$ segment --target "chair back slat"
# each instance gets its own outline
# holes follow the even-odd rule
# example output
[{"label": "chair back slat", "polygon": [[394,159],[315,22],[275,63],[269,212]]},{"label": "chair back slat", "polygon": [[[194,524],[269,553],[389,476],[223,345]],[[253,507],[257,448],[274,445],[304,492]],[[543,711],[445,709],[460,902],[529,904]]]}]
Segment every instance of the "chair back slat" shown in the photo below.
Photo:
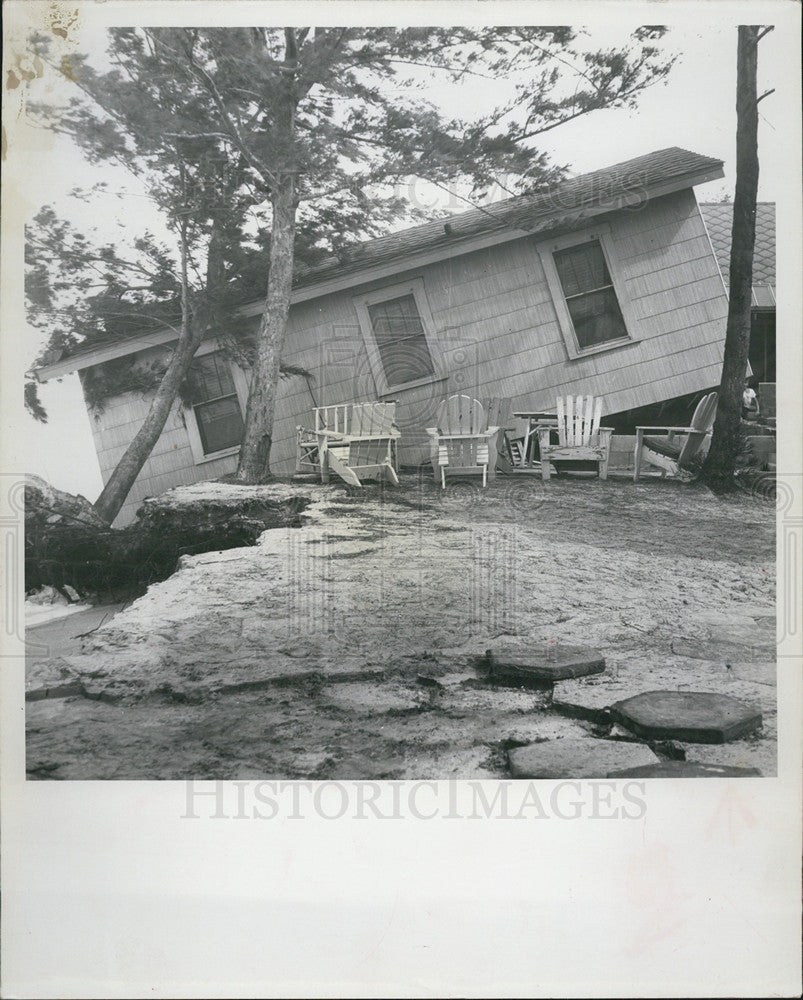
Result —
[{"label": "chair back slat", "polygon": [[598,442],[599,432],[602,416],[602,399],[598,397],[595,403],[589,440],[590,444],[595,444]]},{"label": "chair back slat", "polygon": [[693,430],[707,432],[713,425],[717,407],[718,395],[716,392],[712,392],[701,399],[697,406],[691,419],[690,426]]},{"label": "chair back slat", "polygon": [[569,447],[574,445],[574,396],[568,395],[565,400],[566,408],[566,443]]},{"label": "chair back slat", "polygon": [[354,436],[358,437],[371,435],[384,436],[392,434],[395,429],[395,406],[395,402],[373,402],[333,405],[314,409],[315,432],[327,430],[345,437]]},{"label": "chair back slat", "polygon": [[556,403],[558,426],[558,437],[560,445],[566,445],[565,414],[564,401],[563,397],[558,397]]},{"label": "chair back slat", "polygon": [[582,395],[558,397],[556,401],[558,442],[561,447],[577,447],[597,444],[602,416],[602,399],[589,394],[584,397]]},{"label": "chair back slat", "polygon": [[465,395],[454,395],[443,402],[439,410],[437,425],[444,434],[478,434],[484,429],[485,416],[483,407],[477,400]]},{"label": "chair back slat", "polygon": [[686,469],[702,447],[715,419],[718,397],[717,392],[712,392],[701,399],[692,417],[690,424],[691,431],[687,436],[677,460],[678,468]]}]

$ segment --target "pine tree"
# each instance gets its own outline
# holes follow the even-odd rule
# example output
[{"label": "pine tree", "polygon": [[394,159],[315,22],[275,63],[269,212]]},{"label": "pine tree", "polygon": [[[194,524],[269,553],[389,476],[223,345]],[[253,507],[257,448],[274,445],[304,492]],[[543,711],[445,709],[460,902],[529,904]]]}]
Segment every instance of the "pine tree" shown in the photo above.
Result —
[{"label": "pine tree", "polygon": [[703,479],[717,491],[727,491],[735,488],[734,478],[736,458],[740,448],[740,430],[744,381],[747,369],[751,328],[752,278],[759,165],[757,136],[758,124],[758,102],[773,91],[757,96],[757,49],[760,38],[773,29],[756,26],[739,26],[737,57],[737,134],[736,169],[729,279],[729,302],[723,363],[717,411],[710,448],[702,472]]}]

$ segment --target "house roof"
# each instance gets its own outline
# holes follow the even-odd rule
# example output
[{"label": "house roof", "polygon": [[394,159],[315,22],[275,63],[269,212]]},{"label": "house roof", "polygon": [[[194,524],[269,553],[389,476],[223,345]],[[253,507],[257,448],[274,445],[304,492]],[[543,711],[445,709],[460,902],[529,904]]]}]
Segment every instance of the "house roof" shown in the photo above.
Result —
[{"label": "house roof", "polygon": [[[311,268],[299,268],[295,274],[292,302],[304,301],[416,267],[524,236],[570,229],[590,218],[626,207],[631,208],[647,200],[723,177],[722,161],[674,146],[572,178],[544,193],[514,197],[362,243]],[[36,376],[42,381],[175,339],[175,333],[168,329],[79,348],[36,369]],[[246,317],[262,313],[262,300],[242,306],[238,314]]]},{"label": "house roof", "polygon": [[334,273],[342,275],[379,263],[397,259],[436,246],[450,246],[469,236],[512,228],[534,233],[574,224],[582,217],[583,209],[612,210],[621,207],[622,196],[645,199],[661,183],[694,174],[721,169],[722,161],[674,147],[655,152],[567,180],[545,193],[515,197],[480,208],[476,208],[413,228],[361,243],[344,257],[333,257],[296,276],[295,287],[301,287]]},{"label": "house roof", "polygon": [[[774,202],[759,202],[756,207],[756,234],[753,265],[753,306],[761,308],[774,308],[776,300],[776,207]],[[701,203],[700,208],[708,230],[712,245],[726,285],[729,281],[729,274],[733,211],[733,203]]]}]

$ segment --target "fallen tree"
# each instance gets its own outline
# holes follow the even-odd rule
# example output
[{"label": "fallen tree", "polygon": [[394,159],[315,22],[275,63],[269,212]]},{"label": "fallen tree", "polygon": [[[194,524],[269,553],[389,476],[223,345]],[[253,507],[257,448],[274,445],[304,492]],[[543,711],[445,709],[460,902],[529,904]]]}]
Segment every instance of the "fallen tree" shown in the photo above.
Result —
[{"label": "fallen tree", "polygon": [[69,587],[81,598],[92,597],[100,601],[132,598],[145,592],[148,586],[173,574],[182,556],[253,545],[265,529],[300,525],[299,514],[309,502],[301,496],[272,498],[260,495],[234,501],[205,498],[189,504],[173,504],[159,497],[146,502],[140,509],[135,523],[119,530],[109,527],[86,498],[59,491],[37,476],[27,476],[25,488],[25,587],[27,594],[46,586],[53,586],[70,602]]}]

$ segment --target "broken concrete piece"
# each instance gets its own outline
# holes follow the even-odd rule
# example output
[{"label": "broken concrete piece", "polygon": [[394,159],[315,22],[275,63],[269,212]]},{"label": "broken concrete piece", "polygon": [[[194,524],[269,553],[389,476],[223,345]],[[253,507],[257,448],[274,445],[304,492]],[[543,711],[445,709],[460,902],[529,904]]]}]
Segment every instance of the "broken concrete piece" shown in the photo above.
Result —
[{"label": "broken concrete piece", "polygon": [[618,702],[611,706],[611,716],[638,736],[647,739],[674,739],[688,742],[721,743],[736,739],[761,727],[762,721],[761,713],[736,698],[715,693],[675,691],[650,691]]},{"label": "broken concrete piece", "polygon": [[600,673],[605,670],[605,660],[601,653],[589,647],[554,644],[542,644],[521,649],[505,647],[486,650],[486,660],[491,680],[503,683],[524,684],[533,683],[538,685]]},{"label": "broken concrete piece", "polygon": [[611,771],[657,763],[658,758],[649,748],[640,744],[589,738],[550,740],[515,749],[509,752],[509,764],[511,773],[514,778],[560,779],[565,778],[606,778]]},{"label": "broken concrete piece", "polygon": [[761,771],[756,768],[704,763],[697,761],[671,760],[609,772],[607,778],[651,778],[746,777],[761,777]]}]

